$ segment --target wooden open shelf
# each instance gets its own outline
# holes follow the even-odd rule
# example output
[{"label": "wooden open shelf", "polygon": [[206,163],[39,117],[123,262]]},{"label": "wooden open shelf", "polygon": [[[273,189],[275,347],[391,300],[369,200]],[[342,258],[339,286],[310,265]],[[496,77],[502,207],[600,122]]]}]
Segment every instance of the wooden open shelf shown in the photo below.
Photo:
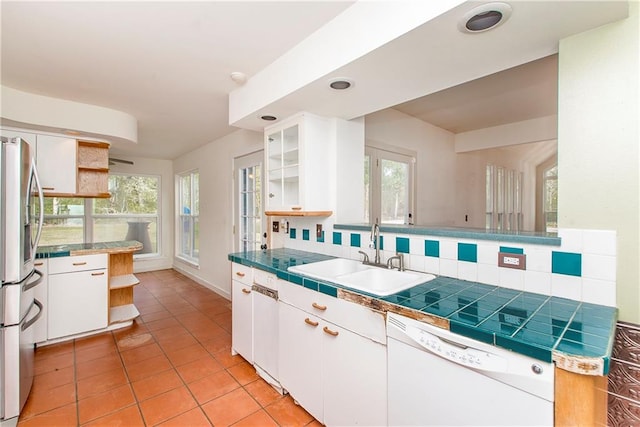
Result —
[{"label": "wooden open shelf", "polygon": [[109,324],[124,322],[134,319],[139,313],[134,304],[133,299],[133,290],[135,285],[139,284],[139,281],[133,273],[133,252],[124,252],[122,253],[110,253],[109,258]]},{"label": "wooden open shelf", "polygon": [[306,216],[313,217],[329,217],[334,213],[331,211],[313,211],[293,210],[290,211],[265,211],[265,216],[283,216],[308,217]]},{"label": "wooden open shelf", "polygon": [[98,142],[78,141],[77,154],[77,188],[78,196],[84,197],[103,198],[111,197],[108,191],[108,181],[109,163],[108,156],[109,144]]}]

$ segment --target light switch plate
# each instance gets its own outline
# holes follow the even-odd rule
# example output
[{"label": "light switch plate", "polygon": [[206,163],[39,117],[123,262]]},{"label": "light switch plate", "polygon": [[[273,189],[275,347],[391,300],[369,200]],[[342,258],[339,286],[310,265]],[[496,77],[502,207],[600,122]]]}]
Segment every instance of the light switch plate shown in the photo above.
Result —
[{"label": "light switch plate", "polygon": [[279,221],[273,221],[272,224],[272,232],[279,232]]}]

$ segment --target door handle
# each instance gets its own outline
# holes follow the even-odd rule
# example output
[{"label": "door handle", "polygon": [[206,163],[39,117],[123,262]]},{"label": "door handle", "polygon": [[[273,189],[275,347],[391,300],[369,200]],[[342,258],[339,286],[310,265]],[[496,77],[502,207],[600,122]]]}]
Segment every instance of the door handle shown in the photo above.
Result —
[{"label": "door handle", "polygon": [[23,286],[23,292],[31,289],[40,284],[43,278],[43,275],[39,270],[35,269],[33,274],[37,274],[39,277],[38,279],[32,282],[28,283]]},{"label": "door handle", "polygon": [[313,304],[312,302],[312,307],[316,309],[321,311],[325,311],[327,308],[326,306],[317,304],[315,301]]},{"label": "door handle", "polygon": [[246,294],[250,294],[251,292],[252,291],[245,288],[244,289],[243,287],[242,292]]},{"label": "door handle", "polygon": [[39,311],[37,315],[33,318],[25,322],[21,327],[22,331],[26,330],[30,327],[40,318],[43,313],[43,306],[41,302],[36,299],[34,299],[34,303],[39,309]]},{"label": "door handle", "polygon": [[324,332],[330,335],[335,337],[339,335],[339,333],[338,331],[334,331],[330,329],[326,326],[323,329]]},{"label": "door handle", "polygon": [[80,266],[85,265],[88,263],[86,262],[75,262],[71,264],[74,266]]},{"label": "door handle", "polygon": [[100,276],[106,274],[103,272],[95,272],[90,274],[93,276]]},{"label": "door handle", "polygon": [[319,323],[317,321],[313,321],[308,318],[305,318],[305,323],[311,326],[316,327],[317,327]]},{"label": "door handle", "polygon": [[239,277],[245,277],[245,273],[239,272],[234,273]]}]

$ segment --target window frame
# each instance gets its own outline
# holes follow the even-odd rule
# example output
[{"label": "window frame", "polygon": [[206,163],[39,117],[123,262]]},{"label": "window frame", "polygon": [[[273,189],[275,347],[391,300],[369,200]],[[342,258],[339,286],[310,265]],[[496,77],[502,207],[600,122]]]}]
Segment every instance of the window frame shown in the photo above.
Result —
[{"label": "window frame", "polygon": [[[417,163],[417,153],[410,150],[371,141],[367,141],[365,148],[365,162],[368,157],[369,182],[368,207],[367,205],[367,194],[365,194],[365,211],[362,217],[366,219],[366,209],[368,209],[369,216],[368,221],[372,224],[376,222],[380,224],[394,224],[389,222],[381,222],[382,214],[382,181],[381,177],[382,171],[381,164],[382,160],[388,160],[407,164],[409,169],[408,171],[407,206],[407,212],[403,224],[415,224],[417,220],[416,213],[416,185]],[[365,165],[365,174],[367,169]]]},{"label": "window frame", "polygon": [[[191,242],[196,241],[195,224],[199,223],[199,186],[200,178],[199,169],[194,169],[176,174],[175,179],[176,191],[175,206],[176,210],[175,233],[176,237],[175,242],[175,256],[185,262],[199,268],[199,249],[194,257],[195,245],[191,243],[191,254],[183,253],[182,243],[184,235],[184,231],[183,222],[184,218],[189,218],[191,234]],[[190,211],[187,215],[183,212],[182,201],[183,190],[182,183],[182,178],[190,177]],[[198,175],[198,191],[194,193],[194,175]],[[193,212],[193,206],[198,206],[197,213]],[[193,198],[197,193],[197,200]],[[199,247],[199,238],[197,246]]]},{"label": "window frame", "polygon": [[105,218],[156,218],[156,248],[155,252],[143,253],[138,254],[134,253],[134,259],[158,257],[161,253],[162,236],[161,230],[162,184],[162,176],[155,174],[125,173],[124,172],[109,173],[109,177],[114,176],[157,178],[157,195],[156,214],[94,214],[93,211],[94,206],[93,199],[89,199],[91,203],[85,205],[85,212],[89,211],[89,217],[91,220],[91,226],[89,230],[89,237],[87,241],[94,242],[94,219]]}]

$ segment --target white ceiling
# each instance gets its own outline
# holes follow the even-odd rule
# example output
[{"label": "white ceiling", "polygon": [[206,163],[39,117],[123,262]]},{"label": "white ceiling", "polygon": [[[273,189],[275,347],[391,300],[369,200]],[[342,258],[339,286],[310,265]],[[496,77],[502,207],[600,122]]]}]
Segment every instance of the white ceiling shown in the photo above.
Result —
[{"label": "white ceiling", "polygon": [[[138,145],[116,145],[116,154],[172,159],[236,130],[228,124],[229,93],[238,87],[228,76],[233,70],[255,75],[353,3],[329,1],[243,2],[2,2],[1,85],[28,92],[111,108],[131,114],[138,119]],[[332,73],[354,78],[357,85],[337,98],[326,90],[326,79],[320,79],[262,108],[262,112],[281,116],[303,110],[349,119],[391,106],[456,133],[556,113],[558,39],[625,17],[626,2],[514,1],[512,18],[494,31],[476,35],[461,34],[454,27],[462,14],[481,2],[468,2]],[[254,122],[237,124],[244,127],[258,129],[265,124]],[[494,74],[524,63],[530,64]]]}]

